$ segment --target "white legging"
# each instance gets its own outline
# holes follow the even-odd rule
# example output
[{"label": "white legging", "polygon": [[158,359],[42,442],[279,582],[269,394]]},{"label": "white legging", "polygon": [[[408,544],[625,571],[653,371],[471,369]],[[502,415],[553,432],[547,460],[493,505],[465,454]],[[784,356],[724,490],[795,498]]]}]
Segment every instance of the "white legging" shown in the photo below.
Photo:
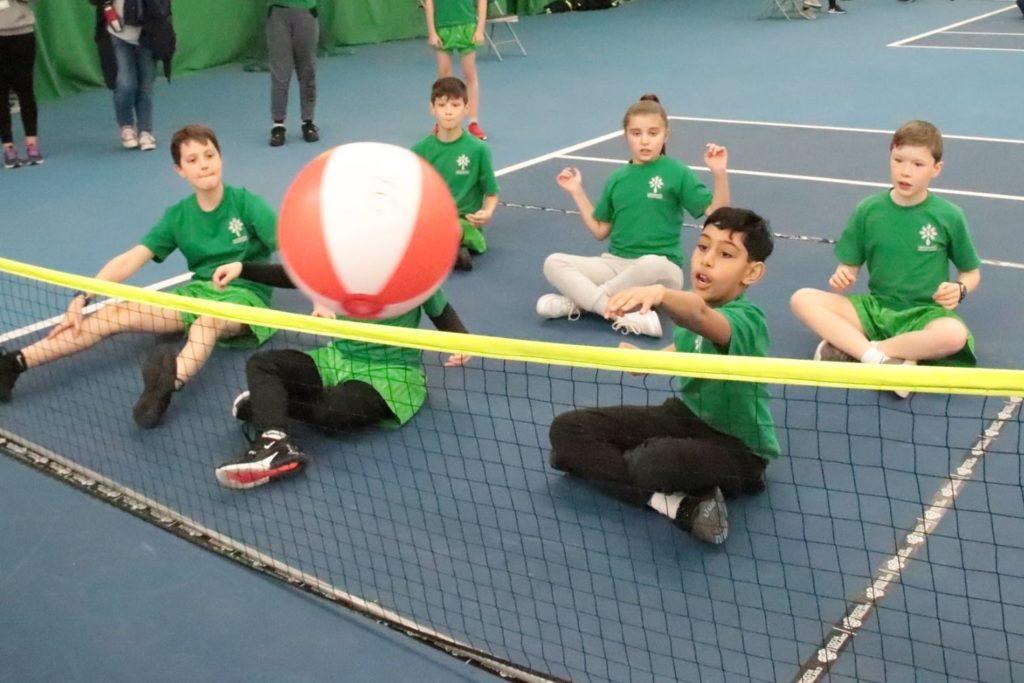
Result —
[{"label": "white legging", "polygon": [[574,301],[580,308],[600,315],[604,314],[609,297],[620,291],[633,287],[660,284],[673,289],[681,289],[683,282],[682,269],[662,255],[647,255],[634,259],[622,258],[606,253],[598,257],[587,257],[554,252],[545,259],[543,270],[545,277],[560,293]]}]

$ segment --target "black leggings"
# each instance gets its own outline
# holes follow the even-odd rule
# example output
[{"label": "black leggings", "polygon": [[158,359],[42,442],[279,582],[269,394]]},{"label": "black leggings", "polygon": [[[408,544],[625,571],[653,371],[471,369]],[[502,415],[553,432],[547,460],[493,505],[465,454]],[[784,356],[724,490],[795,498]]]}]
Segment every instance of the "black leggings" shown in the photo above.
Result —
[{"label": "black leggings", "polygon": [[671,398],[660,406],[625,406],[609,408],[589,408],[561,414],[553,422],[550,429],[552,467],[584,478],[611,494],[630,504],[644,505],[654,492],[704,495],[717,486],[728,496],[761,491],[766,462],[737,439],[713,429],[698,418],[678,398]]},{"label": "black leggings", "polygon": [[9,103],[9,92],[13,91],[18,96],[24,132],[27,137],[33,137],[37,135],[38,112],[33,83],[36,42],[34,33],[0,37],[0,143],[13,143],[13,134]]},{"label": "black leggings", "polygon": [[248,359],[246,369],[252,412],[252,424],[260,432],[274,429],[284,431],[289,417],[332,431],[346,431],[372,425],[396,417],[381,396],[370,384],[358,381],[347,381],[333,387],[325,387],[315,363],[308,354],[295,350],[273,350],[256,353]]}]

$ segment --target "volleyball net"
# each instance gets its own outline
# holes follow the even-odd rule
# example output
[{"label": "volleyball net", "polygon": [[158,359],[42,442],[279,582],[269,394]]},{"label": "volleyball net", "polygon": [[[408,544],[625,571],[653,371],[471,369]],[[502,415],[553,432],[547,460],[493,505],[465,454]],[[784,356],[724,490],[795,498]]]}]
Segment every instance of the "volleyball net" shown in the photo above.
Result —
[{"label": "volleyball net", "polygon": [[[214,469],[250,447],[230,407],[246,385],[246,364],[253,350],[218,348],[195,378],[176,393],[158,428],[142,430],[132,421],[132,406],[143,387],[139,367],[154,347],[153,335],[116,335],[79,354],[33,368],[19,377],[9,403],[0,403],[0,451],[195,543],[324,598],[337,602],[505,676],[528,680],[700,680],[705,678],[894,680],[924,673],[973,680],[1006,680],[1024,674],[1024,489],[1022,483],[1020,398],[1024,393],[1024,372],[879,366],[598,348],[353,323],[205,301],[94,280],[0,259],[0,346],[22,349],[46,337],[78,289],[96,293],[92,315],[125,302],[280,330],[262,350],[325,348],[341,339],[422,351],[426,402],[405,424],[327,434],[295,420],[288,430],[311,460],[301,474],[242,492],[219,485]],[[767,385],[782,455],[769,463],[763,492],[728,498],[729,538],[719,547],[703,543],[647,507],[627,505],[604,489],[551,468],[549,429],[557,416],[581,408],[660,405],[673,397],[676,376]],[[464,366],[445,366],[452,353],[472,356]],[[916,392],[905,402],[890,395],[898,387]]]}]

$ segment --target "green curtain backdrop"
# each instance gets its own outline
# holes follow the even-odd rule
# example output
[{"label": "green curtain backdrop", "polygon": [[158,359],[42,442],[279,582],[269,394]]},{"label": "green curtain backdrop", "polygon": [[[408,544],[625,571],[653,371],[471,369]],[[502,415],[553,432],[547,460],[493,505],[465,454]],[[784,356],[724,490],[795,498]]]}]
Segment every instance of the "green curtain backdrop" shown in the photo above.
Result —
[{"label": "green curtain backdrop", "polygon": [[[173,74],[179,75],[245,59],[258,59],[265,51],[263,31],[266,0],[173,0],[174,23],[178,39],[178,48],[173,65]],[[36,5],[38,48],[36,83],[40,99],[54,99],[80,90],[102,86],[103,82],[93,38],[95,9],[87,0],[42,0]],[[320,0],[321,49],[329,53],[344,45],[364,44],[426,36],[423,15],[416,0]],[[522,14],[538,14],[549,0],[505,0],[506,10]]]}]

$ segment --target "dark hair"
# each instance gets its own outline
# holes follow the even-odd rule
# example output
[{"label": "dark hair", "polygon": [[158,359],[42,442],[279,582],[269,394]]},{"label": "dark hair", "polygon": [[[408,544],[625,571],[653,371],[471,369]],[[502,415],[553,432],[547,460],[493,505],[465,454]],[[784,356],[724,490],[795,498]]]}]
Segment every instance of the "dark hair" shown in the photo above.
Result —
[{"label": "dark hair", "polygon": [[921,120],[913,120],[902,125],[894,134],[890,146],[890,151],[896,147],[907,145],[924,147],[928,148],[936,163],[942,160],[943,152],[943,140],[940,131],[931,123]]},{"label": "dark hair", "polygon": [[181,145],[187,142],[192,142],[211,143],[216,149],[219,155],[221,149],[217,137],[213,130],[206,126],[199,124],[189,124],[176,132],[173,136],[170,145],[172,158],[175,165],[180,167],[181,159]]},{"label": "dark hair", "polygon": [[468,103],[468,93],[466,85],[461,79],[454,77],[444,77],[435,81],[432,86],[430,103],[432,103],[443,97],[450,99],[460,99]]},{"label": "dark hair", "polygon": [[[631,118],[638,115],[657,115],[661,117],[667,132],[669,125],[666,109],[661,105],[659,97],[653,93],[645,93],[640,99],[629,107],[626,112],[623,119],[623,130],[627,129]],[[667,145],[662,145],[661,156],[666,154]]]},{"label": "dark hair", "polygon": [[727,207],[722,207],[717,209],[706,218],[704,225],[714,225],[723,230],[741,233],[750,261],[766,261],[773,251],[773,237],[766,220],[754,212],[746,209]]}]

